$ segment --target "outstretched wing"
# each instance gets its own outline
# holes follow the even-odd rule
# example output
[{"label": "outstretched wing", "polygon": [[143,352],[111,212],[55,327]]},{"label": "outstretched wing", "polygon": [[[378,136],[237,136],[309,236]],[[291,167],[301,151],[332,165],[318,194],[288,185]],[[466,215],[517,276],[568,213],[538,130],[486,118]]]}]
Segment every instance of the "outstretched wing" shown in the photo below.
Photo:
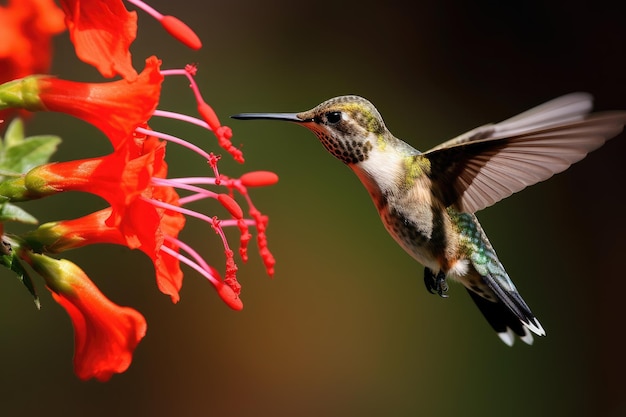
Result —
[{"label": "outstretched wing", "polygon": [[472,213],[489,206],[528,186],[547,179],[578,161],[616,135],[621,132],[626,122],[626,112],[611,112],[588,114],[592,106],[592,97],[584,93],[574,93],[556,99],[500,123],[480,127],[440,145],[423,154],[431,163],[431,180],[441,185],[434,188],[441,192],[440,198],[448,206],[452,206],[459,211]]}]

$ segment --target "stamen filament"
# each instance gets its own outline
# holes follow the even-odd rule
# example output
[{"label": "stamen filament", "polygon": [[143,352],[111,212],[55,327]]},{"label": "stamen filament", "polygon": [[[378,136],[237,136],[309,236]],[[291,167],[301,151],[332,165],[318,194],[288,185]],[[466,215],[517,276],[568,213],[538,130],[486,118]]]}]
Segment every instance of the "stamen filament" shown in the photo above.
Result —
[{"label": "stamen filament", "polygon": [[157,20],[163,19],[163,15],[153,8],[145,3],[139,0],[125,0],[128,2],[134,5],[140,9],[147,13],[153,17]]},{"label": "stamen filament", "polygon": [[200,119],[187,115],[169,111],[161,110],[154,110],[153,116],[168,118],[178,120],[196,125],[211,131],[211,127],[204,121]]},{"label": "stamen filament", "polygon": [[212,159],[211,154],[207,153],[199,147],[193,144],[175,136],[160,132],[138,127],[135,131],[139,133],[144,134],[149,136],[153,136],[170,142],[175,143],[187,148],[203,157],[208,161],[208,160]]},{"label": "stamen filament", "polygon": [[[204,196],[201,198],[216,198],[217,200],[218,193],[199,187],[184,182],[174,181],[167,179],[152,177],[152,184],[158,186],[173,187],[177,188],[182,189],[196,193],[195,195],[200,194]],[[182,201],[185,197],[179,199],[179,203],[183,205],[186,203]]]},{"label": "stamen filament", "polygon": [[186,76],[190,83],[190,87],[195,97],[196,101],[199,105],[205,103],[199,88],[194,78],[188,69],[172,69],[168,70],[161,70],[160,73],[164,76],[178,75],[182,75]]},{"label": "stamen filament", "polygon": [[[188,253],[193,259],[196,264],[202,269],[209,273],[213,270],[200,255],[191,247],[184,242],[172,236],[164,235],[164,240],[178,247]],[[172,249],[166,246],[161,246],[161,251],[165,248],[170,250]],[[214,277],[213,277],[212,281],[219,282],[221,281]]]},{"label": "stamen filament", "polygon": [[224,247],[227,252],[231,250],[227,239],[223,230],[221,226],[221,220],[218,220],[216,216],[212,218],[206,215],[181,207],[160,201],[140,197],[156,206],[184,214],[198,219],[210,224],[221,239]]}]

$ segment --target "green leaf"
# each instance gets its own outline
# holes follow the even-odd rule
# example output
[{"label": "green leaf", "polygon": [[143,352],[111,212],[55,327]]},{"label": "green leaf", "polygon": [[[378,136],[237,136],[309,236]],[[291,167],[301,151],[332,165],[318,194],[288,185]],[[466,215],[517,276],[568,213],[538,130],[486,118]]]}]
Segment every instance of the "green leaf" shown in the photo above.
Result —
[{"label": "green leaf", "polygon": [[34,167],[48,162],[51,156],[56,150],[61,140],[58,136],[46,135],[34,136],[25,138],[24,133],[23,122],[19,119],[14,119],[7,128],[4,139],[4,146],[0,147],[0,171],[7,173],[13,173],[22,174],[27,172]]},{"label": "green leaf", "polygon": [[41,308],[41,304],[31,278],[19,259],[8,243],[2,241],[0,244],[3,247],[0,247],[0,264],[8,268],[17,274],[18,278],[23,284],[34,298],[34,302],[38,310]]},{"label": "green leaf", "polygon": [[19,118],[14,118],[9,124],[5,133],[4,142],[7,148],[13,146],[20,144],[24,139],[24,126],[23,121]]},{"label": "green leaf", "polygon": [[38,224],[38,220],[20,207],[13,204],[7,202],[3,203],[0,202],[0,222],[13,221],[28,224]]},{"label": "green leaf", "polygon": [[47,163],[61,141],[59,137],[51,136],[37,136],[26,138],[20,145],[9,147],[5,151],[3,168],[20,173],[25,173],[37,166]]}]

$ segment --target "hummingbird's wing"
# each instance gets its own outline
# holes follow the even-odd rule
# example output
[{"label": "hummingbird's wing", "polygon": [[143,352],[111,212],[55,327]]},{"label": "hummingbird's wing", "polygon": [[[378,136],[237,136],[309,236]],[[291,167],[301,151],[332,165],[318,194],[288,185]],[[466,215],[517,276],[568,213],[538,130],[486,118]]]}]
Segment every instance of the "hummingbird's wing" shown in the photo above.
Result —
[{"label": "hummingbird's wing", "polygon": [[589,114],[592,98],[587,93],[573,93],[556,99],[499,123],[480,127],[431,149],[422,155],[430,161],[431,180],[441,186],[433,187],[441,193],[440,197],[447,206],[453,206],[459,211],[472,213],[489,206],[510,195],[566,169],[619,133],[626,122],[626,112],[610,112]]}]

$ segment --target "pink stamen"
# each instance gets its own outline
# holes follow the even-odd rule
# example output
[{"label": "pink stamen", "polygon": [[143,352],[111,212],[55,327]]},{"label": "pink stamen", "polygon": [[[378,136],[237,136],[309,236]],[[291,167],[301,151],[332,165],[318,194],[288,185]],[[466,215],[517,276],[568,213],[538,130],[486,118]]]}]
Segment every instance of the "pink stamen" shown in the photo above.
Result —
[{"label": "pink stamen", "polygon": [[167,111],[161,110],[154,110],[153,116],[168,118],[178,120],[189,123],[194,124],[208,130],[211,130],[209,125],[203,120],[187,115],[174,112]]},{"label": "pink stamen", "polygon": [[177,18],[169,15],[163,15],[147,4],[139,0],[126,0],[130,3],[141,9],[160,22],[167,32],[171,34],[176,39],[185,45],[192,49],[197,50],[201,48],[202,44],[199,38],[191,28]]},{"label": "pink stamen", "polygon": [[193,144],[175,136],[160,132],[139,127],[135,129],[136,132],[147,135],[152,136],[165,140],[169,142],[175,143],[191,150],[204,158],[208,161],[213,158],[211,154],[207,153],[199,147]]},{"label": "pink stamen", "polygon": [[[235,310],[240,310],[243,308],[243,304],[239,296],[239,292],[226,283],[215,277],[219,275],[215,269],[209,266],[202,260],[206,266],[206,268],[204,268],[199,264],[180,254],[168,247],[162,245],[161,251],[177,259],[181,262],[187,265],[202,275],[213,285],[221,299],[230,307]],[[176,242],[180,247],[187,246],[187,248],[192,250],[193,254],[195,251],[180,241],[176,240]]]},{"label": "pink stamen", "polygon": [[[269,249],[265,231],[269,220],[267,216],[262,215],[261,212],[256,209],[241,179],[231,179],[225,176],[221,176],[225,186],[238,191],[245,199],[248,205],[250,216],[254,219],[257,230],[257,243],[261,257],[263,261],[269,276],[272,277],[274,273],[275,259]],[[254,176],[250,178],[254,179]]]},{"label": "pink stamen", "polygon": [[226,251],[230,250],[230,247],[224,232],[220,223],[222,222],[215,216],[213,218],[186,208],[174,205],[157,200],[144,198],[145,200],[149,202],[155,206],[159,207],[176,212],[192,217],[196,218],[207,223],[211,225],[216,232],[220,237],[224,247]]},{"label": "pink stamen", "polygon": [[192,76],[196,77],[195,76],[197,73],[197,64],[187,64],[184,69],[187,72]]},{"label": "pink stamen", "polygon": [[209,157],[208,162],[214,173],[215,177],[215,185],[220,185],[221,179],[218,168],[218,162],[221,157],[215,155],[211,152]]},{"label": "pink stamen", "polygon": [[171,178],[167,180],[178,183],[194,184],[213,185],[217,185],[217,178],[207,177],[181,177],[177,178]]},{"label": "pink stamen", "polygon": [[[152,177],[152,184],[156,186],[173,187],[184,190],[194,192],[194,196],[199,196],[192,199],[191,201],[195,201],[200,199],[209,198],[218,198],[218,193],[199,187],[193,185],[183,179],[167,179]],[[179,199],[179,204],[183,205],[190,202],[187,196]]]},{"label": "pink stamen", "polygon": [[[241,286],[237,281],[236,276],[237,267],[234,260],[233,253],[230,247],[222,226],[221,221],[216,216],[210,217],[200,213],[181,207],[160,201],[149,199],[144,199],[155,206],[181,213],[188,216],[194,217],[210,224],[222,241],[226,256],[226,273],[224,283],[229,286],[233,290],[235,294],[239,294]],[[195,253],[191,247],[183,244],[187,253]]]},{"label": "pink stamen", "polygon": [[161,74],[165,76],[174,75],[183,75],[187,77],[190,82],[190,88],[191,88],[197,103],[197,109],[199,114],[213,132],[218,140],[218,144],[232,156],[237,162],[242,163],[245,161],[241,150],[235,147],[230,139],[232,138],[232,130],[227,126],[222,126],[220,121],[212,107],[205,102],[197,85],[193,76],[197,70],[195,66],[187,66],[184,70],[180,69],[168,70],[160,70]]},{"label": "pink stamen", "polygon": [[[184,262],[191,267],[190,263],[195,263],[198,269],[194,268],[194,269],[198,270],[206,271],[206,277],[216,287],[221,284],[221,280],[220,280],[214,276],[210,267],[202,257],[191,247],[182,241],[169,235],[165,235],[163,240],[170,242],[189,254],[193,260],[193,261],[187,258],[189,262]],[[182,258],[186,258],[185,256],[180,254],[167,246],[163,246],[159,249],[171,255],[170,251],[177,254],[176,258],[182,261]]]},{"label": "pink stamen", "polygon": [[[191,89],[193,93],[198,106],[199,112],[211,130],[215,131],[221,126],[215,113],[209,105],[204,100],[194,77],[198,68],[192,65],[188,65],[183,69],[179,69],[161,70],[160,73],[164,76],[179,75],[183,75],[189,80]],[[200,107],[204,107],[207,106],[211,109],[212,115],[208,120],[200,110]]]}]

